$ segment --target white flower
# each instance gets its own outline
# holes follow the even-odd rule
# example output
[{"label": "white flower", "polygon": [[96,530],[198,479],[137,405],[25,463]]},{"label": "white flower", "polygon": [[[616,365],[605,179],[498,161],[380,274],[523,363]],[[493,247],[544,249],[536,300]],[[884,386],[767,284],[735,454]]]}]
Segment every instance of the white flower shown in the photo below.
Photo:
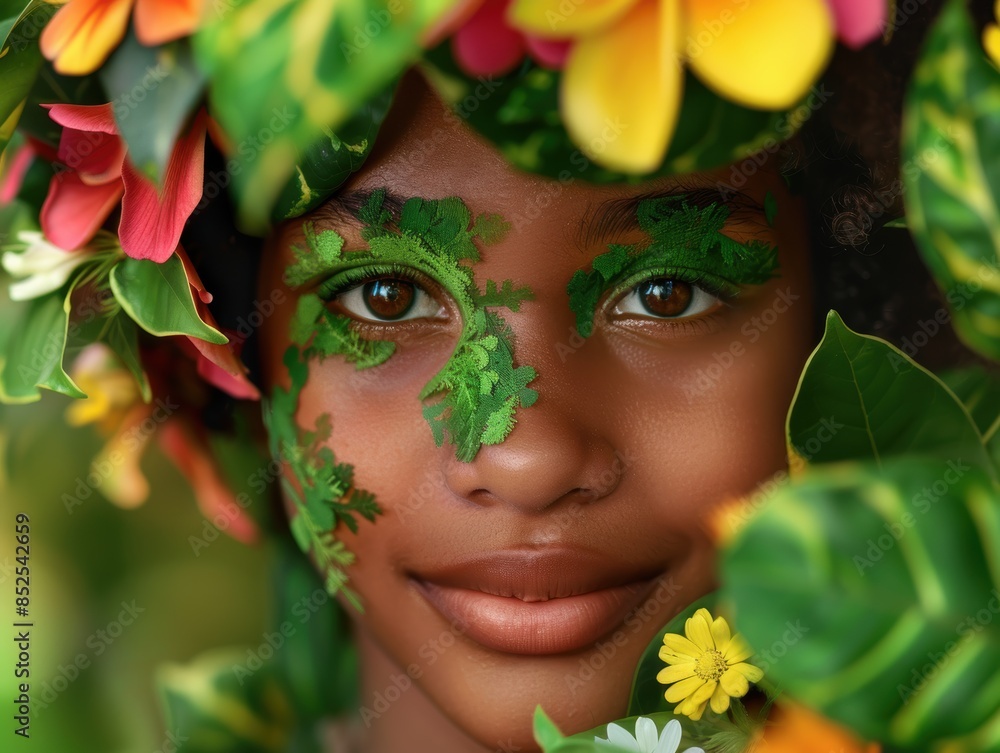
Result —
[{"label": "white flower", "polygon": [[28,247],[22,252],[7,251],[3,253],[0,262],[6,271],[16,278],[24,278],[10,284],[9,293],[11,299],[17,301],[33,299],[59,289],[69,278],[73,270],[88,259],[92,252],[86,249],[74,251],[65,251],[46,240],[40,231],[20,231],[17,239]]},{"label": "white flower", "polygon": [[[607,729],[608,739],[595,737],[595,742],[610,746],[617,746],[623,750],[635,753],[676,753],[682,736],[682,730],[680,722],[675,719],[670,720],[664,727],[658,738],[655,723],[647,717],[637,717],[634,737],[622,727],[614,723],[608,724]],[[694,747],[686,749],[685,753],[704,753],[703,748]]]}]

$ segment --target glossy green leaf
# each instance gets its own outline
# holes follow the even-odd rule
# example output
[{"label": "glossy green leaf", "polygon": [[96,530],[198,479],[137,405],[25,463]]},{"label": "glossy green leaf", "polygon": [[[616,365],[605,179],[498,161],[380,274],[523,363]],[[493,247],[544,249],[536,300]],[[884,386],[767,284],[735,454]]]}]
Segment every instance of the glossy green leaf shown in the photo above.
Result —
[{"label": "glossy green leaf", "polygon": [[136,380],[143,400],[148,403],[152,397],[151,388],[146,374],[142,366],[139,353],[138,328],[133,320],[128,317],[124,312],[118,311],[107,324],[104,339],[107,344],[117,355],[128,370]]},{"label": "glossy green leaf", "polygon": [[110,277],[111,288],[120,305],[138,325],[151,334],[158,336],[185,335],[198,338],[214,344],[223,344],[229,341],[222,333],[205,323],[198,314],[190,287],[180,258],[175,254],[162,264],[148,260],[124,259],[111,270]]},{"label": "glossy green leaf", "polygon": [[21,325],[16,331],[16,336],[10,337],[0,358],[0,401],[8,403],[25,403],[37,401],[41,397],[40,388],[49,389],[76,398],[87,397],[64,370],[63,363],[67,340],[70,304],[74,283],[70,282],[62,289],[32,300],[22,307]]},{"label": "glossy green leaf", "polygon": [[909,86],[903,121],[903,161],[904,198],[909,226],[922,255],[950,303],[956,332],[969,346],[994,359],[1000,359],[1000,164],[996,158],[1000,151],[1000,73],[987,60],[962,0],[950,0],[931,30]]},{"label": "glossy green leaf", "polygon": [[261,659],[261,651],[222,649],[201,656],[187,665],[169,664],[161,667],[156,676],[168,729],[177,730],[184,739],[177,748],[178,753],[214,753],[237,750],[241,753],[275,753],[292,749],[296,712],[284,684],[276,673],[274,664]]},{"label": "glossy green leaf", "polygon": [[939,375],[942,380],[963,404],[981,433],[985,436],[1000,418],[1000,374],[977,365],[940,373]]},{"label": "glossy green leaf", "polygon": [[306,149],[297,164],[294,172],[279,196],[272,212],[272,219],[276,221],[299,216],[321,204],[356,171],[361,167],[373,148],[376,136],[392,102],[392,90],[388,89],[374,97],[337,128],[336,133],[324,128],[322,136]]},{"label": "glossy green leaf", "polygon": [[721,554],[722,598],[733,607],[737,627],[765,660],[767,676],[787,693],[870,738],[921,751],[935,750],[931,742],[964,735],[995,735],[1000,718],[1000,558],[1000,498],[994,480],[970,463],[927,456],[884,458],[879,468],[874,461],[817,466],[779,491]]},{"label": "glossy green leaf", "polygon": [[0,154],[4,150],[18,122],[26,100],[40,70],[43,60],[38,45],[38,38],[45,23],[55,11],[52,5],[42,0],[32,0],[28,2],[5,3],[0,9],[0,79]]},{"label": "glossy green leaf", "polygon": [[128,147],[129,158],[133,165],[157,183],[162,181],[175,142],[199,102],[205,86],[204,76],[194,62],[190,48],[186,43],[175,43],[155,48],[141,45],[130,33],[99,74],[112,104],[115,121]]},{"label": "glossy green leaf", "polygon": [[877,338],[856,333],[849,329],[835,312],[829,312],[822,341],[810,357],[802,374],[787,422],[788,442],[796,454],[812,463],[821,463],[852,459],[871,459],[877,464],[891,457],[913,453],[929,454],[993,468],[980,434],[966,409],[942,381],[890,344]]},{"label": "glossy green leaf", "polygon": [[[571,140],[562,122],[559,109],[560,72],[542,68],[527,61],[518,69],[502,78],[488,77],[470,78],[458,68],[451,55],[450,42],[446,41],[427,54],[425,67],[440,93],[452,106],[458,116],[493,142],[511,163],[522,169],[566,181],[579,178],[592,183],[635,182],[649,178],[705,170],[738,161],[763,148],[775,146],[792,135],[800,124],[789,114],[747,109],[716,96],[689,73],[685,80],[685,94],[676,130],[661,168],[648,175],[630,176],[607,169],[591,161]],[[719,188],[739,190],[747,179],[734,167],[730,181]]]},{"label": "glossy green leaf", "polygon": [[213,111],[231,140],[239,170],[232,173],[240,220],[248,231],[263,232],[274,205],[304,151],[328,131],[335,132],[372,97],[387,87],[407,63],[420,55],[419,37],[428,26],[454,4],[454,0],[353,0],[333,3],[322,0],[235,0],[203,25],[193,39],[198,60],[211,79],[209,95]]}]

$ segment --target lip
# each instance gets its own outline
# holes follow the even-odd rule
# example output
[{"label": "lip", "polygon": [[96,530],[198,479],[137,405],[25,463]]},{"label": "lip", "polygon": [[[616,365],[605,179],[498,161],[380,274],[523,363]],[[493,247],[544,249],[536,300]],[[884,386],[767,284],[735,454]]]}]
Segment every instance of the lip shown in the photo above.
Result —
[{"label": "lip", "polygon": [[636,571],[636,567],[608,561],[608,557],[581,550],[559,549],[502,551],[459,561],[442,568],[411,576],[419,591],[449,622],[459,625],[467,636],[485,647],[507,653],[530,655],[558,654],[586,648],[624,622],[625,617],[647,598],[658,573]]}]

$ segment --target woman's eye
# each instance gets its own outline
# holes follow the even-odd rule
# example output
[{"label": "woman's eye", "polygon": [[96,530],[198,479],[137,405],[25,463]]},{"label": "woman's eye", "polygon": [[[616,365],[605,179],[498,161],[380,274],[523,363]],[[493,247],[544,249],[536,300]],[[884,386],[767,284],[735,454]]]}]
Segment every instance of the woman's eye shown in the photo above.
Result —
[{"label": "woman's eye", "polygon": [[663,277],[650,279],[639,283],[621,299],[614,309],[614,314],[636,314],[661,318],[675,318],[690,317],[714,308],[720,303],[720,299],[698,286],[681,280]]},{"label": "woman's eye", "polygon": [[339,304],[349,313],[362,320],[387,321],[396,321],[437,316],[442,308],[435,299],[422,288],[411,280],[385,277],[370,280],[340,293],[337,297]]}]

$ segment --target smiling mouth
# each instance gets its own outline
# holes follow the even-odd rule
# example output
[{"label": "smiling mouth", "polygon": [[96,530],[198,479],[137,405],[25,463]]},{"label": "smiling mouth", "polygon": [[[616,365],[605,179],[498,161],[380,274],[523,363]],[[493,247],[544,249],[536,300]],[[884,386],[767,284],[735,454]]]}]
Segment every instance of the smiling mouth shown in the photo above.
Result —
[{"label": "smiling mouth", "polygon": [[487,648],[506,653],[529,655],[560,654],[587,648],[622,624],[630,613],[646,600],[662,571],[639,573],[634,568],[609,563],[607,559],[587,552],[563,549],[544,551],[506,551],[462,561],[424,575],[411,574],[411,580],[426,600],[448,621],[461,627],[466,636]]}]

